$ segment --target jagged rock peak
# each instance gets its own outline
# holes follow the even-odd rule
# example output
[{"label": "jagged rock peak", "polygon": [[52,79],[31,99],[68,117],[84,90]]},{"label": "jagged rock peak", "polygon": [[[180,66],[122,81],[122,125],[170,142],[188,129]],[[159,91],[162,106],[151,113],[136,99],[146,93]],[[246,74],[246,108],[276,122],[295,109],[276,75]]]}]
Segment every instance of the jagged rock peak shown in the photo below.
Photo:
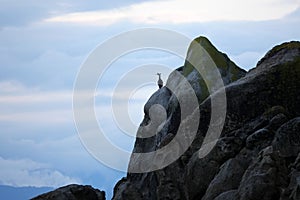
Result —
[{"label": "jagged rock peak", "polygon": [[[225,85],[242,77],[245,75],[246,71],[238,67],[225,53],[221,52],[211,43],[209,39],[203,36],[201,36],[194,39],[189,46],[186,58],[186,61],[183,68],[183,75],[187,77],[193,70],[195,68],[199,69],[203,68],[207,71],[211,70],[211,65],[216,66],[220,72],[223,79]],[[199,44],[203,49],[207,52],[203,52],[199,47]],[[212,60],[213,63],[210,63],[209,60]],[[226,77],[226,75],[230,75]]]},{"label": "jagged rock peak", "polygon": [[217,50],[207,37],[203,36],[200,36],[196,38],[195,37],[194,41],[199,43],[200,44],[204,47],[211,47],[215,48],[216,52]]}]

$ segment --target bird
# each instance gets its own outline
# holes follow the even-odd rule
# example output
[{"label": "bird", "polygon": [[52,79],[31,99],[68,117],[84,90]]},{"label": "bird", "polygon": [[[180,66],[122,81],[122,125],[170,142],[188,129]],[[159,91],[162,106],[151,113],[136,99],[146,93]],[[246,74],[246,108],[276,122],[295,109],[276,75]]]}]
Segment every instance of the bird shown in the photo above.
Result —
[{"label": "bird", "polygon": [[157,73],[157,74],[159,77],[158,81],[157,82],[159,89],[163,86],[163,82],[161,78],[161,73]]}]

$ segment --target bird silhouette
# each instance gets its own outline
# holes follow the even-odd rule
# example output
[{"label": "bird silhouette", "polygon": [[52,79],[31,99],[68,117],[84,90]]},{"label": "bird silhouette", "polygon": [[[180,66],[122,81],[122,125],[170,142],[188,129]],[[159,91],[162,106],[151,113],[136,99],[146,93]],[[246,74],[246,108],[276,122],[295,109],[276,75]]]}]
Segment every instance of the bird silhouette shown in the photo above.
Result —
[{"label": "bird silhouette", "polygon": [[157,73],[157,74],[159,77],[159,78],[157,82],[159,88],[161,88],[163,86],[163,82],[161,78],[161,73]]}]

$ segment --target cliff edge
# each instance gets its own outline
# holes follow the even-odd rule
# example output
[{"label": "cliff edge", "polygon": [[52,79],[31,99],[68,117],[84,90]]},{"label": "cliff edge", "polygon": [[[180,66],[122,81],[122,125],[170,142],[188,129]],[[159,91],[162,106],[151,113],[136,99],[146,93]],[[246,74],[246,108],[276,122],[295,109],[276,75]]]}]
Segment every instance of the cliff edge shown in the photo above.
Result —
[{"label": "cliff edge", "polygon": [[[142,153],[155,151],[169,144],[174,138],[182,119],[178,97],[186,92],[183,79],[187,79],[194,90],[198,98],[200,114],[200,121],[196,136],[189,148],[174,162],[170,165],[161,169],[144,173],[128,173],[126,178],[119,181],[115,187],[113,199],[152,199],[190,199],[214,200],[239,199],[247,200],[258,199],[295,199],[300,199],[300,108],[299,104],[300,96],[300,42],[291,42],[278,45],[268,52],[265,57],[260,60],[255,68],[247,73],[238,67],[224,54],[220,52],[211,44],[207,38],[199,37],[193,41],[187,54],[187,59],[193,62],[186,61],[184,66],[170,74],[166,86],[153,94],[145,106],[145,117],[136,136],[143,135],[143,129],[161,117],[162,111],[150,112],[150,107],[157,104],[165,109],[166,120],[160,123],[156,121],[157,129],[155,135],[147,138],[137,138],[133,152],[138,152]],[[195,54],[193,49],[196,42],[200,44],[207,52],[220,72],[226,90],[226,116],[221,134],[212,150],[204,157],[200,156],[199,151],[207,132],[211,114],[211,98],[221,95],[220,88],[213,88],[210,95],[203,79],[196,69],[206,67],[203,61],[208,60],[207,54]],[[129,165],[129,169],[137,167],[134,156]],[[169,158],[160,155],[162,160]],[[146,163],[152,160],[145,160]]]},{"label": "cliff edge", "polygon": [[[186,60],[183,66],[175,70],[170,74],[165,87],[158,90],[152,95],[144,107],[144,118],[138,130],[137,137],[128,169],[128,174],[117,183],[114,189],[114,200],[211,200],[300,200],[300,46],[300,42],[295,41],[284,43],[273,48],[260,60],[255,68],[246,73],[229,59],[227,55],[217,50],[207,38],[199,37],[192,42],[188,50]],[[33,199],[105,199],[105,193],[87,186],[70,185],[39,196]],[[214,114],[211,104],[219,97],[224,97],[225,92],[226,101],[219,102],[217,109],[226,110],[225,115],[217,115],[217,120],[211,125],[211,118]],[[154,154],[141,160],[137,153],[149,153],[159,151],[172,143],[178,144],[172,150],[163,154]],[[171,159],[173,155],[180,155],[171,164],[156,170],[147,169],[148,163],[160,164]],[[183,137],[181,141],[177,140],[178,131],[182,124],[188,125],[183,129]],[[212,126],[212,133],[222,130],[218,138],[209,137],[208,132]],[[195,94],[197,105],[180,99],[190,100],[189,94]],[[213,148],[204,150],[203,146],[213,144]],[[189,112],[185,114],[181,111],[183,107],[188,108]],[[215,78],[216,71],[221,75]],[[196,131],[191,139],[190,133]],[[213,139],[207,144],[207,138]],[[182,148],[188,142],[188,148]],[[140,170],[144,173],[133,173]]]}]

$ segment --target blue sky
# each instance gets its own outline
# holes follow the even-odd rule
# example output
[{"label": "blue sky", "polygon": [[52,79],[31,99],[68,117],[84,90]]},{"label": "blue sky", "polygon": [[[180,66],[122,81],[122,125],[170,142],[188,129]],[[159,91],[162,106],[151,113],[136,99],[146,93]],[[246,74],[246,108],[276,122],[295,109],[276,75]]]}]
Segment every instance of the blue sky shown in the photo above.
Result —
[{"label": "blue sky", "polygon": [[[230,0],[224,1],[169,0],[151,1],[119,0],[111,2],[102,0],[80,0],[76,1],[66,0],[41,1],[35,0],[20,1],[12,0],[1,0],[0,13],[0,131],[0,185],[23,186],[45,186],[56,187],[71,183],[90,184],[98,188],[106,190],[110,197],[114,183],[125,174],[106,167],[94,159],[85,149],[78,137],[73,119],[72,104],[73,85],[81,65],[94,48],[106,40],[122,32],[145,27],[163,28],[179,32],[191,38],[201,35],[207,36],[218,49],[224,52],[241,67],[247,70],[255,66],[258,60],[272,47],[285,41],[300,40],[300,0],[260,0],[246,1]],[[101,81],[99,88],[99,94],[96,99],[98,119],[110,139],[117,145],[130,151],[135,139],[124,135],[115,124],[109,107],[113,88],[122,75],[137,66],[147,63],[160,63],[174,69],[182,65],[183,61],[166,53],[145,50],[128,55],[113,63]],[[155,82],[157,77],[153,74],[153,79],[147,80],[149,84],[133,93],[129,103],[129,114],[136,125],[143,119],[143,104],[156,89]],[[163,79],[166,81],[168,70],[163,72]],[[124,106],[128,99],[119,102],[119,106]],[[126,89],[133,89],[129,82]]]}]

